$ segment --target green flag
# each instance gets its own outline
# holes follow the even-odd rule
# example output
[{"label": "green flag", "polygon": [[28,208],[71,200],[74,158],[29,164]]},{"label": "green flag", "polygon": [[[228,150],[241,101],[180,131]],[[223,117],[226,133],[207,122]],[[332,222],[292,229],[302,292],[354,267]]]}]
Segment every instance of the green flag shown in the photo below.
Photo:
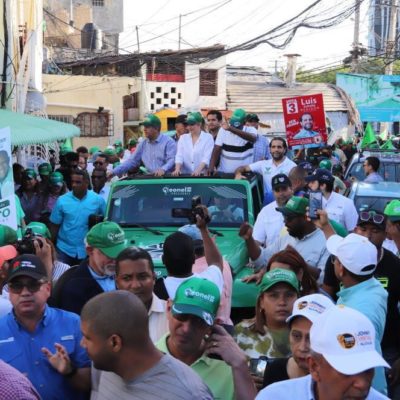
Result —
[{"label": "green flag", "polygon": [[367,147],[373,143],[376,143],[377,141],[372,127],[370,123],[368,122],[365,130],[364,135],[362,139],[361,145],[361,149],[363,149]]},{"label": "green flag", "polygon": [[393,145],[393,144],[391,139],[387,140],[380,148],[380,149],[387,150],[393,150],[397,148]]},{"label": "green flag", "polygon": [[388,138],[388,133],[386,129],[379,134],[379,137],[382,141],[386,141]]}]

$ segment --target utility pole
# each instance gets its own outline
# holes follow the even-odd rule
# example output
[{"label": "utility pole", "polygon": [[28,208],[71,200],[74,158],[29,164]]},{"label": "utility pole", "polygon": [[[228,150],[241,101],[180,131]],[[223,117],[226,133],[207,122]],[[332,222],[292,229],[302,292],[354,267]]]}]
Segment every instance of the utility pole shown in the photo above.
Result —
[{"label": "utility pole", "polygon": [[178,36],[179,34],[178,43],[178,50],[182,49],[181,48],[181,22],[182,16],[180,13],[179,18],[179,28],[178,32],[179,30]]},{"label": "utility pole", "polygon": [[140,51],[139,30],[138,26],[136,26],[136,32],[137,42],[139,66],[140,91],[139,98],[139,119],[142,120],[144,119],[145,113],[147,110],[146,104],[147,96],[145,82],[145,75],[143,72],[143,68],[145,68],[145,66],[142,61],[143,61],[141,55]]},{"label": "utility pole", "polygon": [[352,50],[351,55],[352,53],[351,72],[356,73],[358,73],[359,61],[359,54],[360,50],[359,43],[359,39],[360,17],[360,0],[355,0],[355,5],[354,28],[354,32]]},{"label": "utility pole", "polygon": [[388,75],[393,75],[393,65],[395,57],[396,49],[396,33],[398,5],[398,0],[391,0],[390,18],[389,27],[388,38],[386,42],[386,51],[385,74]]}]

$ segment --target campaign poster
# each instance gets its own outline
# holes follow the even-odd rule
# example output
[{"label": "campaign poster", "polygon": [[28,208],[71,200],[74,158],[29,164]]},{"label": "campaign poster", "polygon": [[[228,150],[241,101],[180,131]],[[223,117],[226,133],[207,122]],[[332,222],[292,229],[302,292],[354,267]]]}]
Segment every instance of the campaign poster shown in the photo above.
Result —
[{"label": "campaign poster", "polygon": [[327,134],[322,93],[314,95],[301,96],[290,98],[286,98],[282,99],[284,117],[288,146],[294,149],[321,147],[327,143]]},{"label": "campaign poster", "polygon": [[17,230],[17,223],[15,199],[14,184],[12,165],[11,142],[11,137],[10,128],[6,128],[0,129],[0,224],[9,226],[15,230]]}]

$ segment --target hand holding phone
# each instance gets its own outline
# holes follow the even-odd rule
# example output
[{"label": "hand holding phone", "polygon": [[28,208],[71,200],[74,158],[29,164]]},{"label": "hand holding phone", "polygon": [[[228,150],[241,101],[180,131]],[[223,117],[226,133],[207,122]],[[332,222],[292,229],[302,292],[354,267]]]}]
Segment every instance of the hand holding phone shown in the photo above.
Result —
[{"label": "hand holding phone", "polygon": [[317,210],[321,210],[322,208],[322,192],[320,191],[312,191],[310,192],[309,193],[309,217],[312,219],[318,219],[318,217]]}]

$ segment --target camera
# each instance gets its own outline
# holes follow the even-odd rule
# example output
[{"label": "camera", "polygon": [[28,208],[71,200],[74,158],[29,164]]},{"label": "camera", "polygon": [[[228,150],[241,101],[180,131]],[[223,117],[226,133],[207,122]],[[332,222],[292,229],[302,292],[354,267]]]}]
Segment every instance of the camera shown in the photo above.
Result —
[{"label": "camera", "polygon": [[[36,254],[35,248],[34,241],[37,236],[32,230],[32,229],[28,228],[22,238],[16,242],[16,249],[17,251],[20,255],[25,254]],[[41,247],[43,246],[41,242],[39,242],[39,246]]]},{"label": "camera", "polygon": [[203,209],[197,207],[202,204],[200,196],[193,196],[191,203],[191,208],[173,208],[171,213],[173,218],[187,218],[191,224],[195,224],[197,220],[196,221],[196,216],[198,215],[208,223],[210,222],[210,217],[204,213]]},{"label": "camera", "polygon": [[267,366],[271,361],[272,360],[264,356],[262,356],[258,358],[251,358],[249,362],[249,369],[251,374],[260,377],[264,377],[265,370]]}]

